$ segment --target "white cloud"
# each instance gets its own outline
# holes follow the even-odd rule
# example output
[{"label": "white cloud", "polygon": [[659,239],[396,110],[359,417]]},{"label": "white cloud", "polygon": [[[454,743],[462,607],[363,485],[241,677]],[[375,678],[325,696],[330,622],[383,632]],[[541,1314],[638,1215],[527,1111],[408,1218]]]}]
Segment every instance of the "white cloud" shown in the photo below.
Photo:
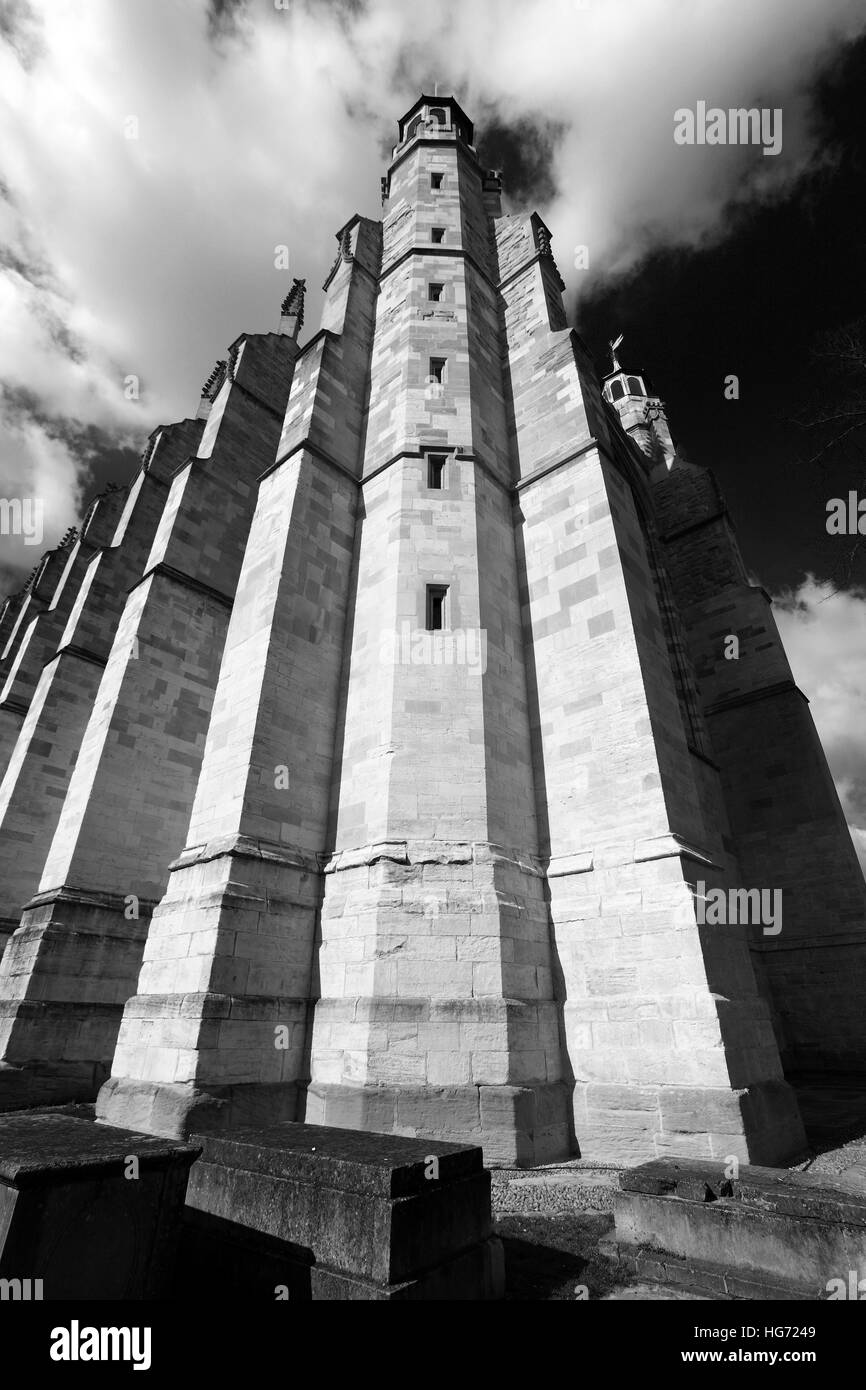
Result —
[{"label": "white cloud", "polygon": [[[378,183],[396,120],[423,87],[454,91],[482,130],[485,120],[553,122],[559,131],[552,159],[557,192],[542,212],[554,232],[560,268],[573,290],[599,276],[624,273],[658,245],[691,245],[724,233],[731,201],[766,198],[796,178],[815,155],[808,94],[815,75],[840,45],[866,28],[860,0],[554,0],[373,0],[369,3],[248,0],[214,39],[205,0],[151,0],[133,5],[108,0],[15,0],[5,11],[12,42],[0,41],[0,173],[9,198],[0,197],[0,241],[8,247],[5,269],[0,256],[0,382],[35,403],[37,419],[64,421],[64,437],[93,424],[118,441],[141,443],[154,424],[194,413],[201,383],[237,332],[275,328],[280,300],[294,273],[309,278],[308,325],[316,326],[321,283],[335,252],[334,233],[355,211],[379,216]],[[777,159],[731,148],[683,148],[673,144],[674,110],[702,99],[721,105],[784,105],[785,149]],[[0,420],[0,497],[9,491],[3,470],[31,446],[30,471],[39,470],[39,440],[21,434],[8,408]],[[73,454],[58,478],[58,518],[85,475]],[[131,373],[141,379],[141,402],[125,401],[122,382]],[[589,275],[571,266],[576,243],[590,246]],[[274,269],[274,246],[290,247],[290,273]],[[137,139],[124,137],[130,116],[138,122]]]},{"label": "white cloud", "polygon": [[5,483],[0,496],[21,501],[23,517],[39,518],[40,527],[25,525],[31,540],[22,535],[3,535],[3,564],[27,572],[33,567],[48,544],[55,543],[69,527],[76,524],[81,510],[84,466],[62,440],[52,437],[33,420],[20,420],[17,424],[7,420],[0,425],[3,442]]},{"label": "white cloud", "polygon": [[774,597],[774,613],[797,684],[810,700],[812,713],[849,824],[860,861],[866,872],[866,727],[862,716],[866,699],[866,591],[859,588],[835,592],[832,585],[809,576],[796,588]]}]

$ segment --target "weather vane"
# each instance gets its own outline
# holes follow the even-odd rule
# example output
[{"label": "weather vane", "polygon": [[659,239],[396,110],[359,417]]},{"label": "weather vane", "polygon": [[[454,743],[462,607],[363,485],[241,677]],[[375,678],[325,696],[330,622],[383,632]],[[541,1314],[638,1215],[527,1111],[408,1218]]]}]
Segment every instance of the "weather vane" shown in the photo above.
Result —
[{"label": "weather vane", "polygon": [[622,343],[624,335],[620,333],[615,340],[609,342],[609,346],[613,371],[621,371],[621,365],[616,354],[616,350]]}]

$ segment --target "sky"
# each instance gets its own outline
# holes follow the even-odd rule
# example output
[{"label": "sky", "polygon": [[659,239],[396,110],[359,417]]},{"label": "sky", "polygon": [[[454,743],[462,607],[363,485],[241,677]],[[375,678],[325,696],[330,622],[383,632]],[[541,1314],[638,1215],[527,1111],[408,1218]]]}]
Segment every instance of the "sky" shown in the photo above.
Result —
[{"label": "sky", "polygon": [[[770,590],[796,678],[808,696],[860,851],[866,862],[866,736],[860,732],[866,683],[866,572],[856,564],[839,580],[840,545],[825,532],[825,500],[860,482],[848,457],[823,471],[808,464],[809,436],[793,422],[815,396],[814,348],[817,335],[866,315],[866,220],[856,197],[866,173],[866,6],[858,0],[392,0],[6,0],[0,7],[0,495],[44,498],[46,545],[55,543],[98,489],[127,479],[153,426],[195,413],[202,382],[239,332],[275,329],[281,300],[295,275],[308,279],[306,335],[317,328],[322,284],[336,251],[335,234],[354,212],[380,217],[379,181],[395,138],[395,122],[423,90],[454,93],[475,123],[480,156],[504,173],[506,210],[536,208],[551,229],[570,316],[606,370],[606,343],[623,331],[622,361],[646,369],[666,403],[674,435],[686,456],[716,469],[754,578]],[[754,106],[783,112],[782,152],[768,157],[758,146],[681,146],[673,138],[676,110]],[[6,535],[0,538],[0,590],[18,588],[43,548]],[[725,399],[724,381],[737,375],[739,399]]]}]

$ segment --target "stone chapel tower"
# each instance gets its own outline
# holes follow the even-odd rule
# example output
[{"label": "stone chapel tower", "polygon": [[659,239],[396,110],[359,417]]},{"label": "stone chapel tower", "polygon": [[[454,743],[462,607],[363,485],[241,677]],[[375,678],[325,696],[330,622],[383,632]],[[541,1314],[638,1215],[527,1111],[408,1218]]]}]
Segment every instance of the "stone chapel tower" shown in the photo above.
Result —
[{"label": "stone chapel tower", "polygon": [[[490,1162],[538,1164],[572,1155],[634,1161],[665,1152],[782,1162],[804,1146],[803,1125],[783,1068],[861,1066],[865,888],[805,703],[796,691],[762,591],[750,586],[712,476],[678,459],[661,402],[623,373],[600,381],[578,333],[568,328],[548,231],[538,215],[501,215],[499,177],[478,163],[472,125],[454,98],[422,97],[400,122],[378,221],[355,215],[340,231],[320,329],[301,347],[302,286],[287,298],[280,334],[242,335],[209,384],[204,417],[159,432],[117,520],[77,560],[85,576],[31,699],[0,787],[0,854],[8,865],[7,922],[25,912],[0,965],[0,1108],[95,1096],[101,1120],[166,1135],[284,1118],[481,1142]],[[749,925],[702,926],[697,886],[784,889],[786,932],[771,940]],[[89,651],[96,669],[76,696],[60,665]],[[740,662],[724,661],[725,633],[741,633]],[[36,793],[53,776],[51,804]]]}]

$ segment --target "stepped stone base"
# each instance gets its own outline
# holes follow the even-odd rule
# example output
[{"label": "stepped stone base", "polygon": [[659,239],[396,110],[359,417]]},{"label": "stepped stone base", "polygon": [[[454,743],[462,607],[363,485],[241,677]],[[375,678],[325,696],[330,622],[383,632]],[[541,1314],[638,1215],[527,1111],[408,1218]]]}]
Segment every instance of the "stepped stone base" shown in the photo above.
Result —
[{"label": "stepped stone base", "polygon": [[564,1082],[534,1087],[505,1085],[451,1087],[417,1086],[372,1086],[313,1083],[307,1092],[306,1121],[341,1129],[357,1127],[385,1133],[427,1136],[452,1142],[482,1144],[486,1164],[527,1167],[567,1157],[572,1150],[568,1120],[568,1093]]},{"label": "stepped stone base", "polygon": [[595,1161],[632,1164],[665,1156],[700,1159],[723,1159],[734,1154],[741,1163],[781,1164],[793,1162],[807,1151],[807,1141],[794,1090],[782,1079],[768,1079],[740,1088],[580,1083],[575,1087],[575,1111],[577,1131],[582,1157]]},{"label": "stepped stone base", "polygon": [[644,1164],[623,1174],[615,1201],[616,1237],[603,1248],[623,1265],[625,1272],[664,1283],[683,1282],[719,1297],[827,1299],[834,1288],[850,1298],[849,1287],[863,1278],[866,1291],[866,1193],[861,1184],[755,1166],[740,1166],[737,1178],[726,1179],[724,1165],[666,1159]]},{"label": "stepped stone base", "polygon": [[152,904],[142,900],[137,918],[127,919],[124,914],[125,900],[117,895],[62,888],[38,895],[29,903],[0,963],[0,1110],[93,1099],[109,1074],[126,998],[134,989]]},{"label": "stepped stone base", "polygon": [[201,1137],[203,1155],[193,1170],[188,1191],[184,1269],[207,1268],[210,1291],[228,1281],[236,1287],[238,1266],[246,1272],[240,1292],[251,1296],[341,1300],[403,1301],[499,1298],[504,1293],[504,1266],[500,1242],[492,1234],[490,1179],[479,1148],[300,1124],[283,1125]]},{"label": "stepped stone base", "polygon": [[112,1077],[104,1083],[97,1099],[96,1111],[98,1120],[115,1125],[122,1125],[160,1136],[183,1138],[194,1132],[207,1133],[296,1119],[300,1086],[291,1082],[271,1084],[250,1083],[202,1088],[193,1083],[160,1083]]}]

